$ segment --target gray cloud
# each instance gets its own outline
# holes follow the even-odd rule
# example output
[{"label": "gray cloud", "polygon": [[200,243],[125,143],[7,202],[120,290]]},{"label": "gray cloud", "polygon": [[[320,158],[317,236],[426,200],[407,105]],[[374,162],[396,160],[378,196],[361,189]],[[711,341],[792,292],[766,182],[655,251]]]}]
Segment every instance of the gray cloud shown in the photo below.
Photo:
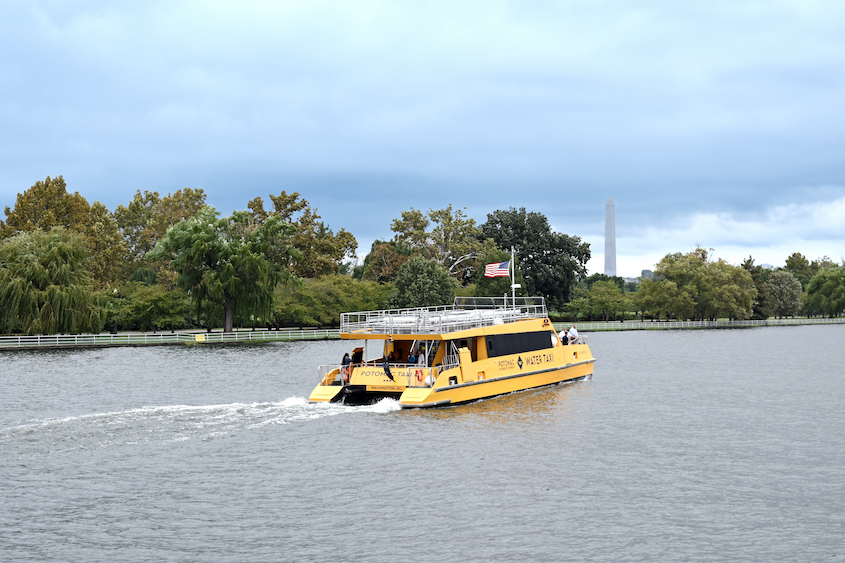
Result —
[{"label": "gray cloud", "polygon": [[[489,211],[512,206],[542,211],[562,231],[601,241],[604,201],[611,194],[617,203],[620,235],[645,227],[673,229],[703,214],[733,218],[751,225],[792,204],[836,202],[845,194],[843,86],[845,82],[845,8],[834,2],[799,3],[717,2],[685,4],[615,1],[591,3],[502,2],[473,3],[328,2],[247,4],[234,8],[223,2],[169,2],[116,7],[109,3],[30,3],[0,7],[0,72],[5,80],[0,95],[0,205],[12,205],[16,194],[46,176],[63,174],[72,189],[112,207],[128,201],[137,188],[169,192],[186,186],[203,188],[221,212],[244,207],[249,199],[286,189],[302,191],[334,228],[346,227],[364,241],[389,237],[389,221],[407,208],[467,207],[468,214],[482,222]],[[665,235],[663,253],[680,249]],[[763,245],[763,240],[738,238],[736,243]],[[794,224],[799,245],[803,225]]]}]

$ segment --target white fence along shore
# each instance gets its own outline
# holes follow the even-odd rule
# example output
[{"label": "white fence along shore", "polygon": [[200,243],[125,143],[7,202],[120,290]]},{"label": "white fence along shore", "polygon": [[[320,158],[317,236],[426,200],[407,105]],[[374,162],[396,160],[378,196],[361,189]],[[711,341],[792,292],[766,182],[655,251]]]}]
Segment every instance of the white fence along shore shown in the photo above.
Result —
[{"label": "white fence along shore", "polygon": [[[257,343],[261,342],[339,339],[339,329],[299,329],[264,331],[238,330],[231,333],[187,331],[176,332],[96,334],[16,336],[0,336],[0,350],[40,349],[47,348],[68,348],[197,344]],[[724,320],[712,321],[630,321],[618,322],[584,321],[560,323],[553,323],[556,330],[576,324],[580,332],[616,331],[625,330],[706,329],[719,328],[746,328],[764,326],[785,326],[831,324],[845,324],[845,317],[830,318],[799,318],[735,321]]]}]

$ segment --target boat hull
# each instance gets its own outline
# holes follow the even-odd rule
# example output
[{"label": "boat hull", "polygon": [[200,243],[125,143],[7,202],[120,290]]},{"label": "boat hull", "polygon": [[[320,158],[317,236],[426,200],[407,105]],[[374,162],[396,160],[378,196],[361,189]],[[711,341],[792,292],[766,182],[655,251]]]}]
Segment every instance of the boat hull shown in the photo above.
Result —
[{"label": "boat hull", "polygon": [[592,374],[594,359],[590,358],[579,362],[560,366],[480,380],[462,382],[427,388],[409,387],[401,396],[399,400],[402,408],[425,408],[466,403],[519,391],[589,378]]}]

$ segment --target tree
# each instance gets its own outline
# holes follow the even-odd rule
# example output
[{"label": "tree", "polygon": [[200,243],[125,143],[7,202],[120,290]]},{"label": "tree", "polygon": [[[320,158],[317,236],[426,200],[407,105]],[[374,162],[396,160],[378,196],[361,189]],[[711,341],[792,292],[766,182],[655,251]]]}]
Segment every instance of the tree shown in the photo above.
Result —
[{"label": "tree", "polygon": [[168,228],[182,221],[195,217],[205,205],[206,195],[202,189],[185,188],[162,198],[157,191],[137,191],[132,200],[127,206],[119,205],[113,214],[127,246],[128,259],[131,264],[128,268],[133,271],[145,265],[145,257],[166,234]]},{"label": "tree", "polygon": [[358,245],[354,236],[343,228],[336,235],[321,219],[316,210],[311,208],[307,200],[302,199],[297,191],[290,194],[283,190],[279,196],[270,195],[275,210],[269,212],[265,210],[262,198],[256,196],[248,205],[254,224],[261,225],[271,217],[276,216],[293,225],[296,230],[290,245],[298,251],[298,257],[290,265],[293,273],[300,277],[311,278],[338,273],[343,259],[347,257],[354,257]]},{"label": "tree", "polygon": [[177,290],[168,290],[160,285],[149,285],[143,282],[138,281],[127,283],[117,289],[117,303],[114,321],[124,329],[143,330],[154,330],[164,328],[183,328],[186,324],[186,316],[188,312],[188,299],[184,292]]},{"label": "tree", "polygon": [[535,212],[527,213],[525,208],[504,210],[498,210],[488,215],[487,221],[481,226],[482,238],[492,239],[499,248],[507,250],[515,247],[517,264],[523,273],[528,294],[545,296],[552,308],[561,308],[569,299],[576,283],[586,275],[586,264],[590,257],[589,243],[582,243],[579,237],[566,235],[552,231],[545,216]]},{"label": "tree", "polygon": [[168,230],[166,235],[148,255],[152,260],[169,259],[178,274],[177,284],[184,289],[191,290],[199,310],[203,299],[215,300],[222,305],[224,312],[224,332],[232,332],[235,314],[268,316],[272,306],[273,291],[277,283],[286,278],[290,261],[298,258],[299,253],[288,244],[295,228],[278,216],[268,217],[264,224],[256,225],[251,214],[245,211],[235,211],[231,217],[218,218],[219,212],[207,205],[193,219],[179,222]]},{"label": "tree", "polygon": [[751,276],[757,292],[757,296],[753,304],[751,319],[767,319],[771,314],[771,294],[770,287],[767,282],[771,271],[754,264],[754,260],[750,255],[741,265]]},{"label": "tree", "polygon": [[802,254],[796,252],[789,256],[785,262],[785,270],[791,272],[802,285],[802,290],[805,290],[809,281],[819,270],[818,264],[811,264],[807,258]]},{"label": "tree", "polygon": [[86,200],[77,192],[72,194],[68,193],[66,184],[62,176],[52,178],[48,176],[43,182],[39,181],[25,192],[18,194],[14,209],[5,206],[6,222],[0,221],[0,238],[10,236],[16,232],[32,231],[36,229],[48,231],[54,227],[62,227],[79,231],[81,226],[85,225],[88,219],[89,206]]},{"label": "tree", "polygon": [[626,290],[626,282],[622,277],[616,276],[608,276],[602,273],[595,273],[579,281],[578,286],[586,289],[590,289],[594,283],[601,281],[604,282],[611,281],[617,285],[623,294]]},{"label": "tree", "polygon": [[[512,292],[510,285],[511,281],[509,277],[499,277],[493,278],[485,277],[483,268],[479,268],[475,280],[475,296],[484,297],[500,297],[506,294],[510,296]],[[480,258],[481,264],[499,263],[509,260],[511,255],[501,250],[495,250],[484,254]],[[519,268],[516,268],[515,277],[515,282],[523,287],[525,286],[525,281]]]},{"label": "tree", "polygon": [[659,319],[665,316],[667,319],[671,317],[686,319],[692,317],[695,311],[695,301],[688,288],[682,288],[675,282],[664,278],[657,280],[643,280],[640,289],[633,297],[634,305],[639,311],[648,312],[652,317]]},{"label": "tree", "polygon": [[125,280],[128,273],[127,260],[128,247],[113,216],[104,205],[99,202],[95,202],[89,208],[87,225],[81,230],[85,235],[90,254],[88,266],[97,288],[113,285],[117,285]]},{"label": "tree", "polygon": [[84,266],[87,257],[84,239],[81,235],[57,226],[46,232],[39,229],[20,233],[0,242],[0,333],[22,332],[28,334],[99,332],[103,324],[103,312],[96,299],[91,278]]},{"label": "tree", "polygon": [[463,285],[472,281],[481,265],[478,256],[495,250],[495,245],[491,240],[481,237],[481,229],[475,224],[475,220],[467,217],[462,209],[453,210],[451,204],[445,208],[437,210],[430,209],[427,215],[413,208],[401,213],[401,219],[394,219],[390,227],[394,232],[394,242],[399,246],[421,255],[425,258],[434,260],[448,270],[450,275]]},{"label": "tree", "polygon": [[823,314],[831,317],[840,315],[845,309],[845,268],[828,268],[813,276],[807,286],[807,306],[810,312],[817,314]]},{"label": "tree", "polygon": [[751,314],[757,291],[750,273],[745,269],[728,264],[721,259],[711,260],[711,251],[698,248],[687,254],[674,253],[666,255],[655,267],[655,281],[643,280],[641,290],[636,294],[635,301],[640,311],[647,311],[657,318],[663,315],[684,319],[690,318],[700,320],[728,317],[734,319],[747,319]]},{"label": "tree", "polygon": [[802,299],[803,294],[800,282],[795,277],[792,273],[786,270],[781,270],[772,273],[769,277],[767,284],[771,298],[772,312],[777,317],[782,318],[785,316],[794,316],[800,312],[803,304]]},{"label": "tree", "polygon": [[100,287],[117,283],[125,277],[125,264],[126,247],[113,216],[104,205],[99,202],[89,205],[86,199],[77,192],[70,194],[62,175],[55,178],[47,177],[44,182],[38,182],[23,193],[18,195],[14,209],[5,208],[7,223],[0,222],[0,231],[8,236],[15,232],[25,232],[37,229],[48,231],[55,227],[61,227],[84,234],[88,257],[86,265],[92,275],[95,286]]},{"label": "tree", "polygon": [[616,282],[608,280],[608,281],[595,281],[585,295],[592,311],[594,315],[602,316],[605,321],[608,321],[610,316],[624,310],[627,300]]},{"label": "tree", "polygon": [[278,326],[337,326],[342,312],[383,309],[388,297],[394,290],[392,284],[381,284],[370,281],[358,281],[348,276],[332,275],[319,278],[295,280],[280,285],[276,288],[273,315],[274,324]]},{"label": "tree", "polygon": [[402,308],[436,306],[450,304],[454,299],[454,283],[446,269],[434,260],[428,260],[419,255],[413,255],[400,269],[395,282],[397,292],[388,300],[388,307],[395,308]]},{"label": "tree", "polygon": [[405,247],[400,246],[394,241],[384,241],[376,240],[371,247],[370,253],[365,257],[361,275],[362,279],[383,283],[394,281],[398,273],[399,269],[408,259],[410,255],[410,250]]}]

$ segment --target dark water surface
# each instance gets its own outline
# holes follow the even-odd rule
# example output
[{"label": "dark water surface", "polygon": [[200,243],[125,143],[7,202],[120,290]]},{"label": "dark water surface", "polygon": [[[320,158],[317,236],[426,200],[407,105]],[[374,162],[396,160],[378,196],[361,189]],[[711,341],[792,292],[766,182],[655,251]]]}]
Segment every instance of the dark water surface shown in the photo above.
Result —
[{"label": "dark water surface", "polygon": [[316,364],[338,362],[352,342],[281,343],[256,346],[128,348],[72,351],[0,353],[0,560],[5,561],[762,561],[845,561],[845,326],[810,326],[730,330],[593,333],[589,340],[597,360],[593,379],[440,410],[402,411],[390,401],[366,408],[306,404],[317,377]]}]

